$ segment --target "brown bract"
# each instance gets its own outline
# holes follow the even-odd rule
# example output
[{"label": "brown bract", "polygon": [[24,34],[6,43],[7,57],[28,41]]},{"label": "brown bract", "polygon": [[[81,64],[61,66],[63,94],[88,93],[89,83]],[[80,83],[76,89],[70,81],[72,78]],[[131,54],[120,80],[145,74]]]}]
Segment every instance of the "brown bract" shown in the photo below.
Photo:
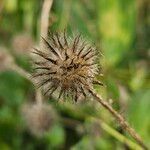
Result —
[{"label": "brown bract", "polygon": [[95,63],[96,55],[96,48],[92,45],[88,44],[88,42],[83,41],[83,37],[82,39],[80,34],[72,38],[71,37],[67,37],[65,32],[63,33],[55,33],[50,35],[48,40],[42,37],[43,45],[44,45],[42,49],[34,49],[33,53],[41,57],[39,59],[34,61],[35,71],[32,76],[37,80],[38,84],[38,87],[42,87],[45,95],[51,96],[54,92],[58,91],[58,99],[60,99],[62,95],[64,96],[68,95],[72,95],[73,100],[77,101],[79,96],[82,95],[85,97],[87,92],[85,88],[85,86],[91,86],[94,84],[93,83],[102,85],[101,84],[101,83],[95,80],[95,76],[98,72],[98,68],[96,62]]}]

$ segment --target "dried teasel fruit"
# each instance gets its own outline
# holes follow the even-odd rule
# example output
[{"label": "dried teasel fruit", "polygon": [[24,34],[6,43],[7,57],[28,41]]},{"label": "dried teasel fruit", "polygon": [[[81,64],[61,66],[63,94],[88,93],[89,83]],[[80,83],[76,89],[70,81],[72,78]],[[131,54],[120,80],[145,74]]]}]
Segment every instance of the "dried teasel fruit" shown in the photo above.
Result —
[{"label": "dried teasel fruit", "polygon": [[15,52],[20,55],[20,54],[23,55],[28,55],[31,49],[32,46],[33,48],[34,43],[33,38],[29,35],[25,33],[20,33],[22,34],[19,34],[14,37],[12,41],[12,45]]},{"label": "dried teasel fruit", "polygon": [[22,114],[27,126],[33,135],[38,136],[38,137],[43,136],[46,132],[50,130],[54,124],[58,121],[58,117],[55,111],[52,106],[49,105],[44,103],[45,104],[29,104],[23,105],[22,110]]},{"label": "dried teasel fruit", "polygon": [[13,64],[14,64],[14,60],[12,56],[10,55],[5,47],[0,47],[0,72],[3,71],[10,69]]},{"label": "dried teasel fruit", "polygon": [[57,33],[59,32],[54,33],[49,36],[49,40],[42,37],[42,41],[44,46],[40,50],[35,48],[33,52],[35,54],[39,56],[40,56],[37,62],[37,57],[34,63],[35,67],[35,72],[33,73],[33,77],[37,80],[38,84],[38,87],[42,87],[45,95],[50,96],[54,93],[58,92],[58,99],[60,99],[62,95],[63,96],[71,95],[74,101],[77,101],[80,96],[86,97],[87,93],[85,86],[91,86],[94,84],[98,84],[102,85],[103,84],[95,79],[95,75],[98,74],[98,67],[96,61],[97,54],[96,51],[96,47],[83,40],[83,39],[80,34],[76,36],[72,37],[67,37],[65,30],[63,33]]}]

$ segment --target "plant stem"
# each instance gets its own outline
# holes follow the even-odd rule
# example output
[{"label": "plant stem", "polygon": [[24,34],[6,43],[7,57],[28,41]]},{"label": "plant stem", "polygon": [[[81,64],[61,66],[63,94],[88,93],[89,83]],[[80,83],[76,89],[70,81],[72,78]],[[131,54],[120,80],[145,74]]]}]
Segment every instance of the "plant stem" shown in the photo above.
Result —
[{"label": "plant stem", "polygon": [[99,119],[92,117],[91,120],[98,122],[102,129],[104,130],[115,138],[119,141],[125,144],[130,148],[134,150],[136,149],[137,150],[142,150],[142,147],[130,140],[128,138],[121,134],[117,131],[111,127],[103,121]]},{"label": "plant stem", "polygon": [[31,79],[31,77],[30,73],[29,73],[20,67],[16,64],[13,64],[11,67],[11,69],[19,74],[23,77],[30,81],[31,83],[35,84],[34,80]]},{"label": "plant stem", "polygon": [[44,0],[44,1],[41,14],[41,24],[40,22],[41,26],[41,31],[40,32],[41,36],[46,37],[47,37],[48,30],[49,24],[49,14],[52,6],[53,0]]},{"label": "plant stem", "polygon": [[38,104],[42,104],[43,99],[42,101],[43,98],[42,95],[41,90],[36,88],[36,84],[35,80],[31,78],[32,76],[26,71],[17,65],[15,64],[13,64],[11,68],[11,69],[21,75],[21,76],[25,78],[33,84],[35,88],[35,97],[36,101]]},{"label": "plant stem", "polygon": [[[113,137],[115,138],[122,143],[127,145],[129,148],[135,150],[135,149],[138,150],[142,150],[143,148],[139,145],[135,143],[117,131],[110,126],[102,120],[95,117],[93,117],[85,116],[86,119],[90,119],[90,121],[95,122],[97,122],[100,126],[102,129],[103,130],[109,134]],[[60,119],[60,120],[62,123],[63,124],[68,127],[75,130],[77,126],[80,126],[80,131],[83,135],[87,132],[86,131],[85,127],[80,121],[68,118],[63,117],[63,118]]]},{"label": "plant stem", "polygon": [[138,143],[144,148],[142,149],[148,150],[148,149],[144,143],[143,143],[141,138],[135,131],[128,123],[121,114],[120,114],[115,110],[113,109],[111,105],[109,105],[109,103],[103,100],[100,95],[99,95],[90,88],[88,86],[87,89],[91,94],[94,98],[95,97],[98,102],[113,115],[119,123],[123,129],[129,133],[137,142]]}]

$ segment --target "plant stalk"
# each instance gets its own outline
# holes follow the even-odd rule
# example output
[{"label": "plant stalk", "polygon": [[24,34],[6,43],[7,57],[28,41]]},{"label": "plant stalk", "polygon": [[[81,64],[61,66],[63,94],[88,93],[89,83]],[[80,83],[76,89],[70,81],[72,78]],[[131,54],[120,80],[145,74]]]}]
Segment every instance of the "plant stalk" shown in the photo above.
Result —
[{"label": "plant stalk", "polygon": [[122,115],[120,114],[115,110],[114,110],[110,104],[102,99],[100,95],[99,95],[90,88],[88,86],[87,89],[96,100],[106,109],[112,114],[115,119],[116,117],[116,119],[124,130],[128,132],[137,142],[138,144],[142,146],[144,150],[148,150],[147,146],[143,143],[142,139],[136,132],[128,123]]}]

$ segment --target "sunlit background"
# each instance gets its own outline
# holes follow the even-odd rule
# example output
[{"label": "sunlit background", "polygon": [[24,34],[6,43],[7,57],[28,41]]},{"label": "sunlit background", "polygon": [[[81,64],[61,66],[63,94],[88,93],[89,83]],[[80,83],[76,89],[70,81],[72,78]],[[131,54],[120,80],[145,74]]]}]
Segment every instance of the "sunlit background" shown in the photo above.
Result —
[{"label": "sunlit background", "polygon": [[[149,0],[60,0],[54,0],[49,18],[49,31],[62,31],[66,28],[69,34],[80,33],[90,41],[94,42],[97,46],[102,55],[99,59],[102,75],[97,78],[104,83],[103,87],[96,86],[95,90],[111,103],[110,104],[124,116],[125,116],[131,125],[142,137],[144,142],[150,147],[150,79],[149,77],[150,69],[150,5]],[[69,103],[58,104],[55,100],[48,99],[48,103],[56,110],[58,116],[65,120],[55,123],[44,137],[37,137],[30,132],[23,121],[20,111],[24,104],[30,102],[34,102],[35,98],[35,92],[32,84],[18,73],[10,69],[9,64],[12,58],[7,58],[5,66],[1,63],[6,56],[0,55],[0,144],[0,150],[35,150],[39,149],[46,150],[65,150],[69,149],[74,150],[126,150],[131,148],[130,144],[126,144],[118,135],[119,133],[136,143],[116,122],[109,113],[103,108],[90,99],[84,102],[75,104]],[[32,48],[36,46],[40,39],[40,19],[43,0],[0,0],[0,53],[4,51],[13,57],[16,64],[27,71],[32,72],[29,54]],[[90,119],[94,117],[99,120]],[[110,132],[112,128],[112,135]]]}]

